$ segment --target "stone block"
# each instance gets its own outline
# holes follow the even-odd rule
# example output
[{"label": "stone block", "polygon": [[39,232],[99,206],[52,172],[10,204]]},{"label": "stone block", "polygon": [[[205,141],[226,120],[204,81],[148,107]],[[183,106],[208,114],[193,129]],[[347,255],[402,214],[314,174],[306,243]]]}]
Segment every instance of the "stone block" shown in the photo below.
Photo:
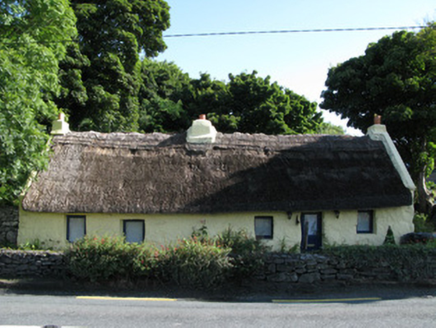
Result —
[{"label": "stone block", "polygon": [[307,272],[306,268],[297,268],[296,267],[295,272],[299,274],[303,274]]},{"label": "stone block", "polygon": [[272,273],[276,273],[276,264],[272,263],[273,264],[269,264],[267,268],[267,272]]},{"label": "stone block", "polygon": [[340,273],[338,274],[337,275],[337,279],[340,280],[352,280],[354,277],[354,275],[350,274],[344,274]]},{"label": "stone block", "polygon": [[298,276],[294,273],[290,273],[280,272],[282,273],[277,273],[273,275],[271,275],[267,277],[267,281],[274,282],[294,282],[298,281]]},{"label": "stone block", "polygon": [[285,282],[287,277],[286,273],[285,273],[281,272],[283,273],[278,273],[271,275],[267,276],[267,281],[276,282]]},{"label": "stone block", "polygon": [[322,264],[318,264],[317,267],[318,270],[323,270],[331,268],[328,264],[324,263],[320,263]]},{"label": "stone block", "polygon": [[294,270],[295,269],[291,266],[283,264],[279,264],[275,267],[277,268],[277,272],[293,272]]},{"label": "stone block", "polygon": [[321,276],[321,280],[325,281],[329,281],[336,280],[336,274],[322,274]]},{"label": "stone block", "polygon": [[320,270],[321,274],[328,275],[336,274],[338,271],[335,269],[331,268],[328,268]]},{"label": "stone block", "polygon": [[317,270],[317,264],[315,263],[310,263],[312,264],[308,264],[306,267],[306,268],[309,272],[312,271]]},{"label": "stone block", "polygon": [[347,266],[345,262],[339,262],[336,266],[336,268],[341,269],[345,269]]},{"label": "stone block", "polygon": [[318,273],[307,273],[300,276],[298,282],[301,283],[313,283],[320,280],[321,278],[320,274]]}]

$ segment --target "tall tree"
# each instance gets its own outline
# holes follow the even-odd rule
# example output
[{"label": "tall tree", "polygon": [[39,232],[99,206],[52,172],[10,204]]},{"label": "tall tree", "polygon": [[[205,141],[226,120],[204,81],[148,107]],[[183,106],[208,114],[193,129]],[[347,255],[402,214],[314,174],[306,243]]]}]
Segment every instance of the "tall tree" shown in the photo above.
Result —
[{"label": "tall tree", "polygon": [[65,43],[75,37],[75,17],[66,0],[53,1],[49,0],[5,0],[0,3],[0,160],[0,203],[9,203],[13,201],[21,190],[30,173],[42,168],[47,161],[47,144],[48,138],[46,127],[41,124],[55,118],[58,110],[54,103],[46,98],[47,93],[59,91],[58,76],[58,60],[65,55]]},{"label": "tall tree", "polygon": [[191,120],[183,105],[182,100],[188,99],[192,93],[191,80],[187,73],[183,73],[181,69],[173,63],[155,61],[147,58],[143,58],[141,73],[142,83],[139,94],[140,110],[139,126],[141,131],[148,132],[155,132],[180,131],[188,128]]},{"label": "tall tree", "polygon": [[433,169],[436,137],[436,32],[434,23],[417,33],[402,31],[381,39],[376,43],[369,45],[364,56],[353,58],[335,67],[330,69],[326,83],[327,89],[321,94],[324,99],[321,107],[349,119],[349,125],[364,131],[372,124],[374,114],[381,114],[390,134],[403,158],[407,164],[412,177],[418,186],[418,195],[419,211],[424,212],[430,212],[431,204],[425,184],[425,176]]},{"label": "tall tree", "polygon": [[71,3],[77,17],[77,27],[79,35],[78,44],[70,47],[68,57],[61,64],[61,76],[64,89],[61,97],[56,100],[58,105],[65,108],[70,117],[70,123],[73,129],[92,129],[105,132],[114,131],[134,131],[138,130],[139,108],[138,94],[141,83],[141,64],[139,56],[142,52],[147,57],[153,57],[166,48],[162,36],[162,32],[169,27],[169,8],[166,2],[162,0],[72,0]]},{"label": "tall tree", "polygon": [[[271,83],[269,75],[265,78],[256,76],[258,72],[254,71],[250,74],[244,73],[237,75],[229,75],[230,81],[225,85],[220,82],[212,83],[209,88],[195,89],[203,91],[198,94],[199,108],[208,109],[210,119],[224,132],[232,132],[236,131],[250,133],[283,134],[314,133],[317,129],[318,125],[323,121],[320,113],[316,111],[317,104],[287,89],[280,86],[275,82]],[[200,86],[205,82],[200,79]]]},{"label": "tall tree", "polygon": [[191,79],[172,63],[160,63],[153,61],[147,61],[143,70],[144,85],[141,94],[141,109],[142,117],[141,129],[145,131],[165,131],[170,132],[186,130],[190,126],[192,119],[201,114],[206,114],[220,132],[235,132],[279,134],[315,133],[323,121],[320,113],[316,111],[316,103],[309,101],[303,97],[270,81],[270,77],[260,78],[255,71],[250,74],[229,75],[229,82],[214,80],[207,74],[201,74],[198,79]]}]

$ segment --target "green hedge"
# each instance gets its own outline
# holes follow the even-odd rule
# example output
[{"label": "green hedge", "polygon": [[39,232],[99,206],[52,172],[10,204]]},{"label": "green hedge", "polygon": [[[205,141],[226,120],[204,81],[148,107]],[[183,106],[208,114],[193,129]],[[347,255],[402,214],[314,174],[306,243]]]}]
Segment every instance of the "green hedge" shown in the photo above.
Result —
[{"label": "green hedge", "polygon": [[222,234],[214,238],[209,237],[206,230],[195,232],[191,238],[180,240],[171,245],[158,247],[148,244],[126,243],[123,237],[101,237],[87,236],[75,242],[65,253],[68,265],[68,273],[78,279],[93,282],[103,282],[111,280],[125,280],[132,281],[144,279],[153,279],[166,283],[172,283],[180,285],[188,285],[207,288],[220,285],[231,280],[238,280],[250,275],[263,265],[263,255],[267,249],[260,242],[241,231],[235,232],[229,229]]}]

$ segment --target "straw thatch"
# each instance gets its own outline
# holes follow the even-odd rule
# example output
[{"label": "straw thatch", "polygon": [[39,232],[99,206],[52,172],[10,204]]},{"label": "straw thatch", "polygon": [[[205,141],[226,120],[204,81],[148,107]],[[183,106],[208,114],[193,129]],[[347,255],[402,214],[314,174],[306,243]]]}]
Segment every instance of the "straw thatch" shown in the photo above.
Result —
[{"label": "straw thatch", "polygon": [[411,192],[405,187],[393,166],[381,142],[364,137],[309,135],[281,136],[218,133],[216,143],[205,145],[189,144],[185,142],[185,134],[166,135],[158,134],[74,132],[53,138],[53,154],[47,171],[41,172],[24,197],[23,208],[28,211],[74,213],[197,213],[249,211],[273,211],[366,209],[407,205],[412,205]]}]

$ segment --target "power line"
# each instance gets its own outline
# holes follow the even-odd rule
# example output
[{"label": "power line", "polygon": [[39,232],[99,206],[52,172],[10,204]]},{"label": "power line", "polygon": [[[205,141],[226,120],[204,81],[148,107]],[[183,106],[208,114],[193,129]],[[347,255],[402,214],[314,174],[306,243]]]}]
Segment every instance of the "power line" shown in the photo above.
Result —
[{"label": "power line", "polygon": [[[164,38],[198,37],[220,36],[237,35],[271,34],[299,33],[317,33],[340,32],[366,31],[389,30],[399,30],[420,29],[429,27],[427,26],[400,26],[398,27],[374,27],[352,28],[341,28],[319,29],[304,29],[282,30],[258,31],[245,31],[223,32],[200,33],[178,34],[163,35]],[[79,41],[77,40],[68,40],[46,41],[11,41],[7,39],[0,39],[0,44],[17,44],[38,43],[42,44],[59,43],[74,43]]]},{"label": "power line", "polygon": [[199,37],[216,36],[239,35],[262,34],[274,34],[297,33],[313,33],[336,32],[366,31],[387,30],[400,30],[419,29],[429,27],[427,26],[400,26],[398,27],[374,27],[352,28],[341,28],[319,29],[304,29],[282,30],[258,31],[245,31],[223,32],[199,33],[177,34],[164,35],[163,38],[189,37]]}]

